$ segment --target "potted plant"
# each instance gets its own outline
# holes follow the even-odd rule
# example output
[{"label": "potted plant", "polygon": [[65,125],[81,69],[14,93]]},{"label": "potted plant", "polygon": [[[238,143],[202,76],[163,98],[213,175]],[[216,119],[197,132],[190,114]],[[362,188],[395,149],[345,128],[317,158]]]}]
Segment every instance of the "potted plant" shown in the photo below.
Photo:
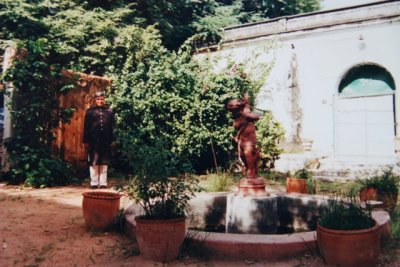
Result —
[{"label": "potted plant", "polygon": [[379,256],[380,250],[380,241],[378,231],[378,223],[372,218],[371,211],[361,207],[360,203],[356,201],[356,197],[352,194],[346,199],[341,199],[329,200],[327,207],[317,225],[317,242],[321,255],[328,265],[337,266],[375,266]]},{"label": "potted plant", "polygon": [[289,174],[286,179],[286,191],[289,193],[301,193],[305,194],[307,193],[311,194],[315,194],[316,190],[316,186],[315,181],[312,176],[312,173],[305,167],[295,172],[293,176]]},{"label": "potted plant", "polygon": [[98,191],[88,191],[83,193],[82,206],[83,215],[86,227],[91,231],[100,232],[109,230],[113,225],[118,217],[118,213],[120,208],[120,200],[121,196],[118,192]]},{"label": "potted plant", "polygon": [[130,181],[129,185],[125,190],[126,195],[142,207],[144,214],[135,217],[136,225],[136,237],[141,255],[148,259],[165,263],[174,260],[178,257],[180,249],[186,234],[186,222],[185,211],[188,205],[188,201],[200,190],[197,179],[191,176],[183,175],[176,175],[176,163],[171,152],[165,149],[162,144],[157,143],[153,146],[144,145],[138,148],[138,156],[134,162],[136,166],[136,174]]},{"label": "potted plant", "polygon": [[400,177],[393,172],[393,168],[389,167],[381,172],[382,173],[377,173],[371,177],[364,179],[357,179],[357,181],[361,186],[360,193],[360,200],[364,202],[370,200],[382,201],[383,208],[387,209],[390,213],[393,212],[397,202],[399,189],[399,185]]}]

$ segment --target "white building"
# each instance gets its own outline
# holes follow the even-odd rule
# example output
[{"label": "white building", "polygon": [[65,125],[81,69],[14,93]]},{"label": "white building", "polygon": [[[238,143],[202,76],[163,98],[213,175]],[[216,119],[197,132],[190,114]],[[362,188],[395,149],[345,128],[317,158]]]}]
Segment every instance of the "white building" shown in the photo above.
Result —
[{"label": "white building", "polygon": [[278,18],[261,22],[237,26],[224,29],[224,39],[220,50],[214,53],[230,53],[239,58],[255,48],[273,40],[276,44],[273,68],[257,100],[257,108],[272,111],[275,118],[281,122],[286,130],[286,152],[276,164],[276,168],[281,171],[291,170],[303,167],[307,160],[314,163],[315,172],[326,178],[335,178],[340,170],[342,176],[354,177],[358,175],[358,171],[373,170],[388,164],[393,165],[399,161],[400,146],[397,144],[399,139],[400,96],[398,91],[400,82],[400,1],[369,1],[370,3],[292,16]]}]

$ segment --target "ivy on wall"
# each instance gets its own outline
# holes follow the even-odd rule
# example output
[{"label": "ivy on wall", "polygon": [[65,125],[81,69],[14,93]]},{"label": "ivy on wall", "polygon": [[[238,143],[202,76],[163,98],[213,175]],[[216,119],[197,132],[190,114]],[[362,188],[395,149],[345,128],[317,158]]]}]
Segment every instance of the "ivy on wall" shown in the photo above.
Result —
[{"label": "ivy on wall", "polygon": [[4,78],[7,82],[12,82],[14,89],[12,93],[11,112],[13,133],[11,137],[5,141],[5,145],[10,155],[12,168],[8,174],[14,183],[25,182],[34,187],[59,185],[68,183],[72,181],[73,175],[64,162],[52,156],[51,150],[54,139],[54,132],[61,122],[68,122],[74,110],[60,108],[59,96],[65,93],[74,86],[67,83],[61,74],[62,61],[57,52],[57,47],[46,39],[20,42],[17,51],[17,56]]}]

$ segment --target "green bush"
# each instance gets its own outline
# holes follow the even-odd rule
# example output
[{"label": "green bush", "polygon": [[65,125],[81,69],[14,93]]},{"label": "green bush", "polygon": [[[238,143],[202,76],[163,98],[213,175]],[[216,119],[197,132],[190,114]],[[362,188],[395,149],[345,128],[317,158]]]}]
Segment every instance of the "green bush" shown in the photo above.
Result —
[{"label": "green bush", "polygon": [[47,187],[70,184],[70,183],[77,182],[76,175],[72,167],[63,161],[54,157],[49,156],[45,157],[42,153],[37,153],[29,149],[26,154],[19,154],[17,157],[15,154],[13,158],[17,160],[17,165],[12,168],[9,172],[5,174],[9,181],[13,184],[20,184],[20,183],[37,188],[42,187]]},{"label": "green bush", "polygon": [[164,143],[159,139],[153,146],[142,144],[137,146],[136,150],[131,155],[132,162],[136,175],[130,181],[129,186],[125,189],[126,195],[144,208],[146,218],[153,219],[165,219],[176,218],[184,216],[186,208],[190,199],[194,197],[194,193],[200,191],[200,187],[198,185],[198,181],[195,177],[182,174],[182,176],[177,169],[176,163],[180,161],[175,160],[173,155],[169,150],[165,148]]},{"label": "green bush", "polygon": [[274,118],[271,112],[266,112],[262,118],[256,123],[257,131],[256,130],[257,140],[257,146],[261,149],[261,153],[262,167],[270,166],[270,168],[273,168],[275,162],[279,157],[283,150],[279,145],[284,141],[285,135],[285,131],[281,124],[276,120]]},{"label": "green bush", "polygon": [[214,61],[200,60],[191,58],[190,49],[184,48],[177,53],[171,52],[162,47],[157,31],[153,27],[149,27],[140,34],[135,35],[136,40],[130,42],[141,43],[140,47],[133,47],[127,54],[128,59],[121,75],[115,77],[115,81],[112,99],[113,107],[117,115],[117,135],[122,149],[127,149],[132,140],[138,141],[149,144],[159,137],[162,137],[169,149],[181,159],[185,159],[197,172],[203,172],[209,169],[228,166],[230,158],[230,152],[233,148],[230,136],[234,136],[230,115],[225,109],[225,104],[229,99],[239,97],[248,91],[253,100],[262,83],[255,81],[245,74],[243,65],[235,65],[235,71],[230,71],[232,64],[218,73],[213,67]]},{"label": "green bush", "polygon": [[55,136],[55,131],[61,122],[67,123],[75,110],[62,108],[60,104],[60,97],[72,88],[72,81],[67,81],[62,77],[61,68],[63,62],[58,51],[58,46],[47,39],[39,39],[35,41],[27,41],[19,43],[17,54],[12,66],[6,73],[5,80],[13,83],[14,90],[11,96],[12,100],[10,108],[12,121],[13,136],[5,140],[5,145],[10,156],[11,171],[9,175],[13,183],[24,182],[35,187],[65,184],[73,180],[74,176],[66,164],[52,155],[52,147]]},{"label": "green bush", "polygon": [[366,229],[372,227],[376,224],[375,220],[372,218],[371,211],[363,208],[360,206],[360,202],[356,200],[356,196],[351,194],[347,198],[341,199],[333,199],[329,200],[325,211],[319,221],[319,224],[323,227],[330,229],[339,230],[353,230]]},{"label": "green bush", "polygon": [[377,189],[378,193],[389,193],[394,195],[398,195],[399,189],[400,178],[399,175],[395,174],[393,171],[393,167],[388,167],[380,173],[377,173],[371,177],[364,179],[357,179],[357,183],[361,185],[362,188],[373,188]]}]

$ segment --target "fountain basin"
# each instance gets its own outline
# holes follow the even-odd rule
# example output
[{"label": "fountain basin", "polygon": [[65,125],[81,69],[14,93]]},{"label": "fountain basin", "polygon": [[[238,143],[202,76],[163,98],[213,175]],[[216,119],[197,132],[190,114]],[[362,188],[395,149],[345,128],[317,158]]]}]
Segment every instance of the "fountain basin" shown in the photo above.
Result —
[{"label": "fountain basin", "polygon": [[[188,241],[195,247],[202,249],[206,249],[210,254],[212,259],[248,260],[273,261],[277,261],[303,255],[308,252],[315,253],[318,249],[316,237],[316,231],[312,231],[289,234],[274,234],[270,235],[252,234],[213,233],[201,231],[189,230]],[[381,238],[381,243],[390,238],[390,229],[389,225],[390,215],[385,211],[373,211],[372,215],[379,225],[378,232]]]},{"label": "fountain basin", "polygon": [[[207,251],[211,259],[250,260],[276,261],[302,255],[310,251],[318,251],[315,228],[317,219],[323,210],[322,204],[327,201],[329,197],[316,195],[277,193],[272,196],[276,198],[277,208],[277,229],[289,229],[293,233],[278,234],[230,233],[226,232],[227,218],[227,205],[230,193],[201,193],[191,200],[187,220],[188,233],[185,240],[196,249]],[[385,211],[373,211],[372,215],[379,225],[377,229],[383,243],[390,238],[390,215]],[[139,209],[133,205],[125,211],[126,219],[126,233],[134,238],[135,234],[134,216],[138,215]],[[208,232],[198,229],[210,229],[215,232]],[[259,218],[256,212],[255,217]]]}]

